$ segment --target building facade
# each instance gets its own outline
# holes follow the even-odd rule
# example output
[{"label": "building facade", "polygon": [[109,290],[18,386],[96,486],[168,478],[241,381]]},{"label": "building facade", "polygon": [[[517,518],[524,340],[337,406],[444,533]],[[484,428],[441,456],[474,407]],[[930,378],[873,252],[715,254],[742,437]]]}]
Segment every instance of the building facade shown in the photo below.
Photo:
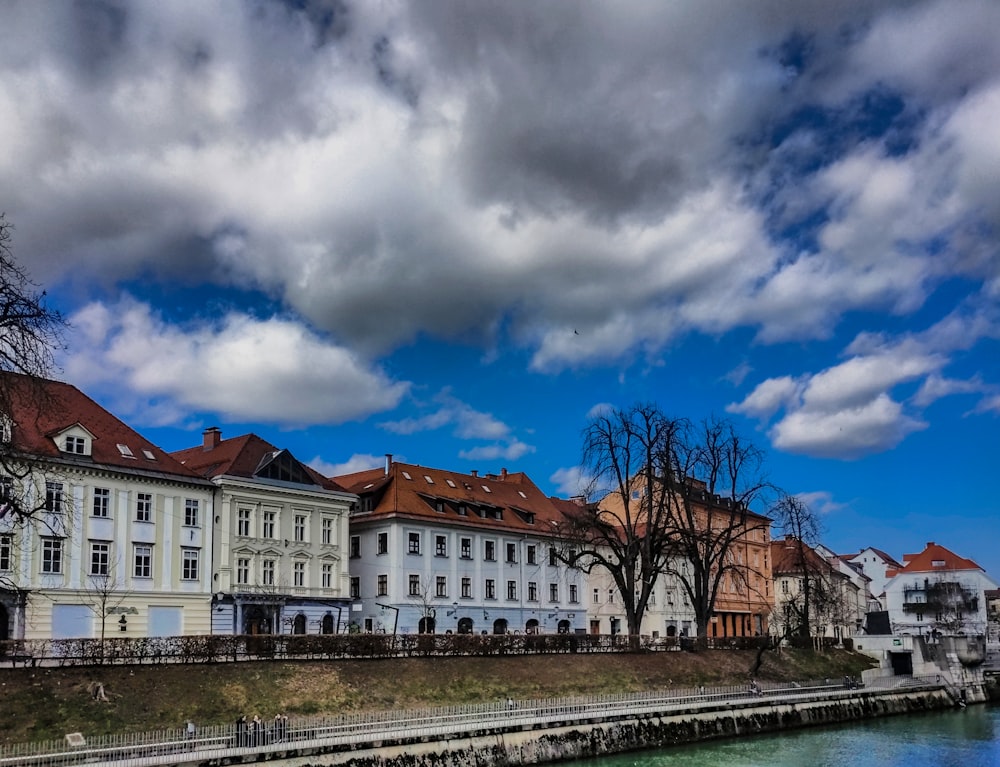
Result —
[{"label": "building facade", "polygon": [[893,634],[985,636],[988,619],[986,592],[999,587],[979,565],[933,542],[928,542],[924,550],[917,554],[904,555],[902,568],[888,570],[884,592],[889,621]]},{"label": "building facade", "polygon": [[214,486],[194,474],[70,384],[7,374],[12,412],[3,414],[8,476],[0,477],[4,503],[0,517],[0,638],[55,639],[117,635],[135,637],[209,633],[211,617],[211,557]]},{"label": "building facade", "polygon": [[384,468],[333,478],[361,498],[351,517],[350,536],[352,631],[397,633],[580,633],[586,631],[583,573],[558,561],[556,534],[561,515],[552,502],[523,473],[465,474],[395,462],[388,455]]},{"label": "building facade", "polygon": [[212,426],[203,433],[203,444],[172,454],[181,464],[214,483],[218,491],[213,553],[212,633],[241,634],[338,633],[346,629],[349,605],[348,520],[356,496],[256,435],[250,434],[224,440],[219,429]]}]

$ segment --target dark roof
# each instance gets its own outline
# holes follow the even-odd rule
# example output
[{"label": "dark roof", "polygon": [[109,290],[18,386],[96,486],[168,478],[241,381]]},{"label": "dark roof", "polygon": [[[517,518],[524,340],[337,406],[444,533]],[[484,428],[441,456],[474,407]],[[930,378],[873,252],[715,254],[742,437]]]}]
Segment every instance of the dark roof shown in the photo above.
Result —
[{"label": "dark roof", "polygon": [[556,535],[563,514],[524,473],[502,473],[479,476],[403,463],[393,462],[387,470],[380,468],[337,477],[336,481],[361,497],[371,497],[373,510],[354,512],[351,523],[388,516],[402,516],[437,522],[515,531],[545,536]]},{"label": "dark roof", "polygon": [[275,460],[284,460],[301,469],[304,481],[293,484],[314,485],[324,490],[346,492],[342,486],[294,458],[289,451],[279,449],[259,436],[251,433],[240,436],[222,440],[213,445],[202,445],[173,452],[172,456],[188,468],[207,478],[213,478],[225,475],[253,479],[261,479],[261,473],[269,463]]},{"label": "dark roof", "polygon": [[[19,452],[40,457],[119,468],[123,470],[175,475],[187,479],[199,478],[198,474],[187,468],[72,385],[52,380],[33,378],[9,372],[0,372],[9,395],[12,446]],[[90,456],[65,453],[54,440],[59,434],[78,424],[93,436]]]},{"label": "dark roof", "polygon": [[808,567],[809,573],[829,573],[842,575],[836,568],[807,544],[800,545],[798,538],[785,537],[770,542],[771,558],[771,570],[773,576],[788,575],[803,575]]}]

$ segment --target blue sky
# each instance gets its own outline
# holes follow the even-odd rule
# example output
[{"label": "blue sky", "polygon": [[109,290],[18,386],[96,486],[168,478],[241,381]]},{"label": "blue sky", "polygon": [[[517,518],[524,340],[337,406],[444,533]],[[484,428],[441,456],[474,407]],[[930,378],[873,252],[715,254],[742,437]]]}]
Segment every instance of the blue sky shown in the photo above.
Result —
[{"label": "blue sky", "polygon": [[466,471],[524,470],[549,493],[569,495],[579,490],[580,434],[593,407],[653,400],[676,416],[726,415],[767,450],[770,478],[822,513],[826,544],[844,553],[873,545],[899,558],[933,539],[1000,575],[1000,495],[995,490],[1000,383],[1000,251],[1000,5],[986,0],[606,3],[150,2],[6,3],[0,50],[0,208],[14,225],[14,252],[72,324],[60,374],[169,450],[197,444],[203,427],[218,424],[228,436],[254,431],[329,474],[379,465],[387,452],[409,462]]}]

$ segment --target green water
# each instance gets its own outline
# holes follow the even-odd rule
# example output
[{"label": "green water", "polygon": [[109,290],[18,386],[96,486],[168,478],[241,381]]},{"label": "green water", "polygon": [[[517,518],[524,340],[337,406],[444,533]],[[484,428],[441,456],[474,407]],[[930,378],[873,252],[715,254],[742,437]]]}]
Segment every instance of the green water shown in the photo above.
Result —
[{"label": "green water", "polygon": [[1000,767],[1000,707],[976,705],[963,710],[885,718],[862,723],[791,731],[778,735],[765,735],[567,763],[573,767],[923,767]]}]

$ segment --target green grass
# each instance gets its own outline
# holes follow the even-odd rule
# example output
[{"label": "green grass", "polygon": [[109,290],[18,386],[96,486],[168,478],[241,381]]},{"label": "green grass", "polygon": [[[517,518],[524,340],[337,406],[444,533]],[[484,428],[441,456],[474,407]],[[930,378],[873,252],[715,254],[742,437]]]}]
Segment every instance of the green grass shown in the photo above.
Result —
[{"label": "green grass", "polygon": [[[719,650],[695,653],[675,652],[603,655],[567,655],[397,659],[381,660],[271,662],[134,667],[2,669],[0,678],[0,743],[62,738],[65,733],[79,731],[91,737],[111,733],[181,728],[188,718],[201,725],[232,723],[242,713],[270,718],[280,711],[291,717],[503,700],[630,692],[673,687],[745,683],[755,654],[749,651]],[[787,649],[778,654],[769,651],[757,676],[761,681],[800,681],[856,675],[873,664],[871,658],[842,650],[819,653]],[[103,683],[109,702],[95,701],[91,692],[96,681]]]}]

